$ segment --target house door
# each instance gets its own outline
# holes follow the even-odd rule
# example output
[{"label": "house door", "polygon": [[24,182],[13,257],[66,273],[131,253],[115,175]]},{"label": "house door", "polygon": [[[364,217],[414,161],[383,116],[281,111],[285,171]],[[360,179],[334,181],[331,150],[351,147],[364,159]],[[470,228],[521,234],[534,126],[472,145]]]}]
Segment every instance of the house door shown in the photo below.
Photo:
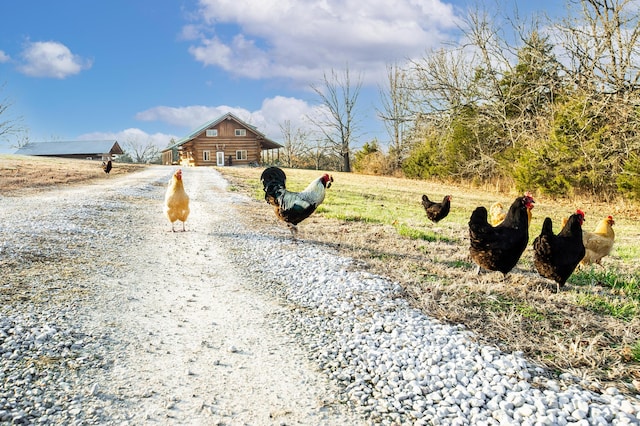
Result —
[{"label": "house door", "polygon": [[224,152],[216,152],[217,166],[224,166]]}]

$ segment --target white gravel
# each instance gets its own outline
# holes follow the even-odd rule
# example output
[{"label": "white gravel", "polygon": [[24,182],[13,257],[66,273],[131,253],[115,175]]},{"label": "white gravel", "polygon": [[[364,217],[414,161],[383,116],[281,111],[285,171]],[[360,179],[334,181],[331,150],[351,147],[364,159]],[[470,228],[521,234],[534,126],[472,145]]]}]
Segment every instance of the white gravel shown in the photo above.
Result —
[{"label": "white gravel", "polygon": [[[211,168],[184,169],[185,186],[193,202],[186,232],[171,233],[161,210],[165,187],[174,167],[153,167],[143,172],[90,185],[15,198],[0,196],[0,379],[0,421],[7,424],[246,424],[250,425],[301,424],[589,425],[639,424],[640,400],[607,388],[601,395],[581,388],[578,379],[551,380],[522,357],[475,344],[463,328],[442,324],[409,307],[398,285],[361,270],[326,246],[310,241],[292,242],[286,229],[277,237],[248,231],[243,225],[242,206],[255,202],[225,189],[225,181]],[[265,214],[274,214],[265,203]]]}]

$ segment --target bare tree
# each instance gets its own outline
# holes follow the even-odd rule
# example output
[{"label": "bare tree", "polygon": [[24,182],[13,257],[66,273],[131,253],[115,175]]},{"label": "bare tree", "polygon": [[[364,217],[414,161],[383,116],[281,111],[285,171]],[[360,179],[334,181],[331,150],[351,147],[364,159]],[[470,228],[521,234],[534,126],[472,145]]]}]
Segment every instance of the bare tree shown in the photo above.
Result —
[{"label": "bare tree", "polygon": [[575,84],[585,90],[598,92],[619,93],[639,89],[640,69],[638,58],[640,51],[640,11],[635,0],[571,0],[571,4],[580,10],[561,22],[556,27],[564,37],[562,42],[569,64],[567,71]]},{"label": "bare tree", "polygon": [[284,143],[283,154],[280,158],[284,166],[289,167],[295,167],[299,165],[301,158],[309,149],[307,142],[309,135],[307,132],[300,128],[293,128],[290,120],[286,120],[280,124],[280,129],[282,133]]},{"label": "bare tree", "polygon": [[[13,104],[8,98],[5,98],[0,101],[0,139],[8,139],[9,137],[24,133],[25,129],[22,125],[22,119],[9,116],[10,109]],[[25,141],[28,142],[28,135],[25,139],[24,137],[18,139],[17,146],[18,147],[22,146],[21,143]],[[0,92],[5,88],[5,84],[0,85]]]},{"label": "bare tree", "polygon": [[329,75],[323,73],[323,86],[311,85],[312,90],[319,96],[321,103],[327,114],[321,114],[317,117],[307,117],[311,122],[318,127],[335,152],[342,158],[342,171],[351,172],[350,157],[351,145],[355,138],[358,127],[358,123],[356,111],[356,106],[362,83],[362,75],[358,76],[354,84],[351,80],[348,65],[340,76],[333,68]]},{"label": "bare tree", "polygon": [[130,152],[128,152],[131,158],[134,163],[147,163],[152,162],[156,160],[160,154],[160,149],[154,145],[152,140],[148,139],[146,143],[139,142],[136,138],[127,140],[125,146],[129,148]]},{"label": "bare tree", "polygon": [[15,142],[12,146],[12,147],[17,148],[21,148],[30,143],[30,135],[28,129],[24,128],[21,128],[15,132]]},{"label": "bare tree", "polygon": [[310,158],[312,167],[317,170],[323,169],[327,166],[329,162],[327,157],[330,149],[329,144],[322,136],[316,135],[313,139],[308,152],[305,157]]},{"label": "bare tree", "polygon": [[395,170],[399,169],[403,161],[407,154],[408,148],[405,139],[405,134],[409,122],[413,120],[413,116],[410,105],[411,95],[408,86],[408,81],[407,72],[395,64],[387,66],[387,82],[388,86],[379,90],[382,104],[382,109],[378,111],[378,116],[383,122],[390,138],[390,142],[389,153],[392,158],[392,165]]}]

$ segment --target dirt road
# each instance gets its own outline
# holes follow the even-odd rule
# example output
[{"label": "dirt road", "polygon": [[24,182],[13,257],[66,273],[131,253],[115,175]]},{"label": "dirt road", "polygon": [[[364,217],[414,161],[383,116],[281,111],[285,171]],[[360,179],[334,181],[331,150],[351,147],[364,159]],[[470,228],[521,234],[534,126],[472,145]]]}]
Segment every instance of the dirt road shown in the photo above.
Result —
[{"label": "dirt road", "polygon": [[250,201],[225,189],[226,182],[212,168],[184,168],[184,182],[191,199],[191,213],[187,222],[187,232],[170,232],[170,225],[161,212],[166,183],[176,167],[157,166],[124,177],[110,178],[85,186],[53,190],[21,197],[0,198],[5,253],[11,250],[16,260],[3,262],[4,272],[15,274],[12,282],[22,302],[26,297],[31,305],[70,307],[87,335],[98,336],[106,344],[101,347],[104,369],[78,370],[78,386],[89,386],[82,409],[118,423],[126,420],[132,424],[186,424],[193,425],[234,424],[264,425],[279,424],[358,424],[358,420],[335,398],[334,389],[308,360],[301,348],[283,330],[279,313],[289,308],[256,288],[244,265],[237,262],[222,236],[243,231],[242,206]]}]

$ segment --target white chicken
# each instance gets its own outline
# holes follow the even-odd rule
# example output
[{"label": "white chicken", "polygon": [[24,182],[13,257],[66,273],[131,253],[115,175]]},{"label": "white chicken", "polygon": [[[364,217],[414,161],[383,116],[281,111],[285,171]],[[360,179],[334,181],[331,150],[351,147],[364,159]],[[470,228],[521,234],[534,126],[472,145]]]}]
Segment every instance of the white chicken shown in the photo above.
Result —
[{"label": "white chicken", "polygon": [[189,205],[189,197],[185,191],[182,176],[182,170],[178,169],[174,174],[169,182],[165,196],[164,207],[164,213],[171,223],[172,231],[175,232],[174,223],[179,219],[182,223],[182,230],[186,232],[185,223],[190,212]]}]

